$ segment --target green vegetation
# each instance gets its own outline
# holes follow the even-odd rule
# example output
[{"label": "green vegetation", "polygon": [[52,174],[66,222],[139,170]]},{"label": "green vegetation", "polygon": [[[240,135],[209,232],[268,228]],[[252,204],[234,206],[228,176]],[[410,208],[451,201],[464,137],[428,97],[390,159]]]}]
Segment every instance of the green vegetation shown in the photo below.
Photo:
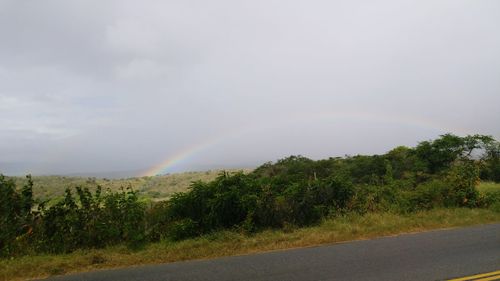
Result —
[{"label": "green vegetation", "polygon": [[[76,186],[73,193],[69,187],[62,198],[47,205],[36,200],[33,194],[33,182],[29,176],[20,190],[14,180],[0,177],[0,256],[24,260],[26,255],[69,254],[75,251],[96,251],[103,248],[120,249],[129,248],[128,252],[156,251],[151,246],[175,248],[198,244],[200,254],[182,253],[171,257],[158,253],[158,261],[182,260],[186,258],[207,257],[292,246],[300,246],[423,229],[498,221],[500,216],[500,193],[493,183],[484,183],[477,188],[481,179],[491,181],[498,179],[500,146],[492,137],[478,135],[462,137],[446,134],[435,140],[422,142],[414,148],[398,147],[383,155],[339,157],[316,161],[300,156],[293,156],[260,166],[250,173],[236,172],[222,172],[212,181],[193,181],[188,191],[173,194],[169,200],[145,203],[132,188],[104,192],[96,182],[88,182],[93,188]],[[358,222],[362,231],[348,234],[327,234],[339,224],[356,226]],[[247,247],[225,244],[236,239],[249,244],[253,236],[265,241]],[[202,241],[211,240],[217,241],[221,235],[226,237],[219,241],[223,250],[216,250]],[[312,231],[328,238],[311,238],[306,231]],[[304,243],[292,241],[304,239],[289,233],[305,234]],[[280,238],[283,234],[291,242],[282,244]],[[374,224],[365,220],[378,220],[380,215],[384,219]],[[265,240],[266,233],[274,239]],[[477,214],[485,215],[482,219],[476,218]],[[428,222],[420,221],[422,214]],[[461,213],[465,218],[452,216]],[[139,258],[139,262],[153,261]],[[121,262],[115,265],[125,265],[131,263]],[[327,225],[336,225],[330,231]]]},{"label": "green vegetation", "polygon": [[244,233],[236,231],[220,231],[194,238],[176,242],[166,240],[149,244],[139,249],[132,250],[124,245],[109,247],[102,249],[90,249],[78,250],[69,254],[24,256],[0,260],[0,280],[24,280],[36,278],[44,278],[51,275],[146,264],[162,263],[186,260],[214,258],[222,256],[246,254],[290,248],[314,246],[327,243],[333,243],[358,239],[366,239],[383,236],[424,231],[439,228],[459,227],[500,221],[500,213],[485,209],[455,208],[437,209],[408,214],[380,213],[368,213],[364,215],[354,214],[348,214],[323,220],[319,225],[304,228],[270,229],[256,233]]},{"label": "green vegetation", "polygon": [[500,192],[500,183],[490,182],[481,182],[478,186],[477,188],[480,193],[485,193]]},{"label": "green vegetation", "polygon": [[490,206],[490,209],[500,212],[500,183],[488,182],[482,182],[478,187],[479,192],[481,193],[487,205]]},{"label": "green vegetation", "polygon": [[[138,197],[154,201],[158,201],[165,200],[171,197],[174,193],[187,191],[192,182],[199,181],[212,181],[220,174],[221,170],[210,170],[212,171],[194,172],[188,172],[156,176],[149,176],[119,179],[73,177],[67,176],[33,176],[33,197],[39,201],[43,201],[50,200],[50,202],[58,201],[64,197],[66,188],[87,187],[90,191],[95,192],[97,186],[101,186],[103,190],[108,190],[116,192],[120,191],[124,187],[129,187],[137,192]],[[25,177],[6,177],[13,180],[17,186],[23,186],[26,182]],[[244,170],[245,174],[251,170]]]}]

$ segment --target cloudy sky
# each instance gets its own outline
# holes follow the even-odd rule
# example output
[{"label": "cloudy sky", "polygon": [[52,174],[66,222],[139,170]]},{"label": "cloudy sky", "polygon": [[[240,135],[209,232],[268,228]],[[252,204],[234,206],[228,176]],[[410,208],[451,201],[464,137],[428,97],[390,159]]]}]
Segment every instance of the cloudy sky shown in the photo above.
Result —
[{"label": "cloudy sky", "polygon": [[500,139],[500,1],[455,0],[443,1],[289,1],[258,0],[250,1],[102,1],[72,1],[0,0],[0,172],[11,174],[58,174],[154,171],[170,172],[225,167],[247,167],[293,154],[301,154],[315,159],[361,153],[382,153],[397,145],[413,145],[447,132],[463,135],[473,133],[488,134]]}]

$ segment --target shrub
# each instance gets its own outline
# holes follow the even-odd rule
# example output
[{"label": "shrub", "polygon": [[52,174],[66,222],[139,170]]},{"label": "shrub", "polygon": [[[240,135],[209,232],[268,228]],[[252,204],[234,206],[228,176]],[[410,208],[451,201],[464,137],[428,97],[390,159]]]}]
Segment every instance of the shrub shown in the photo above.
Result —
[{"label": "shrub", "polygon": [[174,241],[190,238],[195,236],[200,235],[198,224],[194,221],[191,219],[187,218],[185,219],[179,220],[174,222],[169,225],[168,230],[167,228],[168,233],[167,237]]},{"label": "shrub", "polygon": [[491,191],[484,193],[486,194],[481,195],[479,200],[480,204],[478,204],[482,207],[489,208],[495,211],[500,212],[500,191],[496,190],[498,191]]},{"label": "shrub", "polygon": [[8,180],[2,175],[0,175],[0,256],[7,256],[16,255],[21,253],[27,248],[24,244],[28,243],[31,238],[37,213],[33,211],[33,182],[30,175],[27,176],[27,181],[20,191],[16,190],[16,185],[12,179]]},{"label": "shrub", "polygon": [[479,193],[476,188],[479,182],[479,166],[476,162],[465,160],[455,164],[448,173],[446,180],[450,186],[451,190],[449,195],[452,205],[457,206],[474,207],[478,205]]},{"label": "shrub", "polygon": [[409,194],[409,199],[410,203],[409,205],[410,211],[423,210],[427,210],[438,207],[443,207],[451,204],[447,201],[449,197],[450,189],[448,183],[441,180],[432,180],[432,181],[421,184],[416,187],[414,191]]},{"label": "shrub", "polygon": [[144,218],[145,210],[143,204],[139,202],[136,193],[130,189],[119,193],[111,193],[101,194],[101,188],[97,187],[96,191],[93,195],[88,188],[76,187],[76,198],[70,189],[66,190],[64,199],[46,209],[41,210],[40,223],[37,227],[36,238],[36,246],[39,251],[53,253],[70,252],[80,248],[99,248],[124,242],[132,246],[136,246],[145,240],[145,225]]},{"label": "shrub", "polygon": [[168,201],[160,201],[162,202],[152,203],[150,207],[146,209],[145,218],[146,230],[145,234],[148,241],[159,241],[167,237],[167,231],[170,220],[168,205]]},{"label": "shrub", "polygon": [[352,201],[349,206],[349,209],[355,212],[363,214],[369,212],[376,212],[393,210],[397,210],[402,196],[401,191],[397,190],[395,186],[389,185],[363,185],[355,187],[355,194]]}]

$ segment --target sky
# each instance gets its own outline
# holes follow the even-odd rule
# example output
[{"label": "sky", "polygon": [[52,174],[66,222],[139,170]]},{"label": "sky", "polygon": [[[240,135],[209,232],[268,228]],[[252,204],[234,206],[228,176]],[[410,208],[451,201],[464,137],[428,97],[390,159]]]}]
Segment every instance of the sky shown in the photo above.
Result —
[{"label": "sky", "polygon": [[500,0],[389,1],[297,1],[293,0],[213,1],[120,1],[92,0],[72,1],[0,0],[0,172],[8,175],[33,174],[81,174],[127,172],[130,176],[220,168],[251,167],[291,155],[301,155],[315,159],[358,154],[381,154],[398,145],[414,146],[420,141],[431,139],[448,132],[460,135],[485,134],[500,138]]}]

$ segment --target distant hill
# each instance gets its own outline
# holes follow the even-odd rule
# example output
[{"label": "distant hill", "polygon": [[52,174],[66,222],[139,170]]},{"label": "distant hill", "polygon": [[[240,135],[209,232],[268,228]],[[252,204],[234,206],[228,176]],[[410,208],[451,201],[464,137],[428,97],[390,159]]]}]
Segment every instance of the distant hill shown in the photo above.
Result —
[{"label": "distant hill", "polygon": [[[35,197],[40,200],[59,198],[64,195],[66,187],[73,187],[77,186],[88,187],[93,191],[97,185],[102,186],[104,190],[108,189],[116,191],[123,187],[124,188],[131,187],[139,193],[139,196],[149,198],[155,201],[169,198],[173,193],[186,191],[192,182],[197,181],[210,181],[216,178],[223,170],[211,170],[199,172],[187,172],[156,176],[135,177],[118,179],[89,177],[75,176],[33,176],[34,186],[33,190]],[[21,186],[26,181],[26,177],[11,177],[16,181],[17,186]],[[234,172],[241,171],[248,173],[252,169],[225,169],[229,172]]]}]

